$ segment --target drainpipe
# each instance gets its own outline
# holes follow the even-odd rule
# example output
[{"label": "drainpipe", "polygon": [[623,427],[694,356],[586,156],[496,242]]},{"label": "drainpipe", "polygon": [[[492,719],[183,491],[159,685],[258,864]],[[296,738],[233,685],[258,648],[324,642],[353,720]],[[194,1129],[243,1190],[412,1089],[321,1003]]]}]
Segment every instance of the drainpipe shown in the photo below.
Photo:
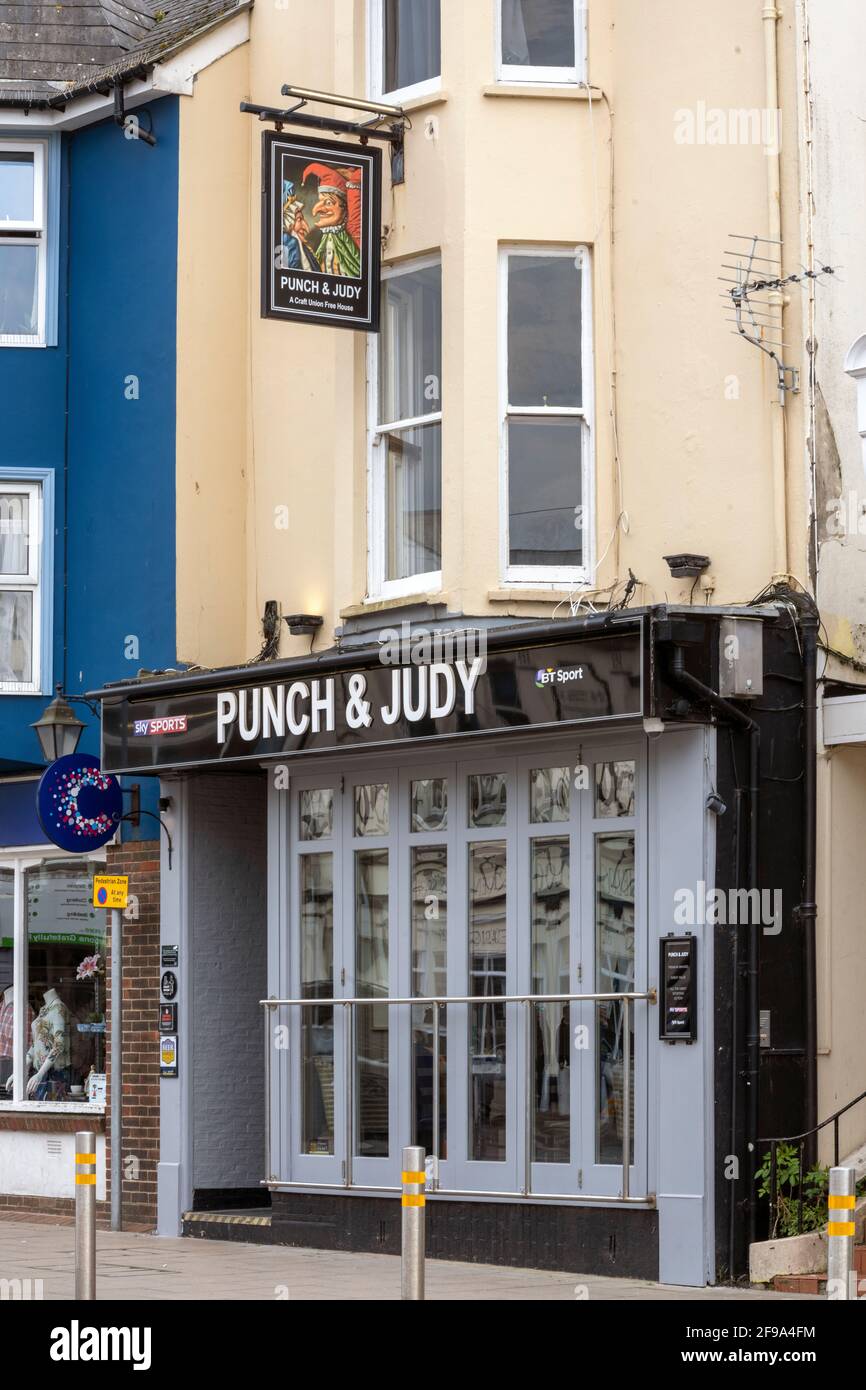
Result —
[{"label": "drainpipe", "polygon": [[[817,768],[817,648],[819,617],[816,611],[800,611],[803,659],[804,772],[803,781],[803,899],[798,908],[798,915],[802,924],[804,943],[805,1036],[805,1130],[813,1129],[818,1123],[817,1067],[816,872]],[[806,1148],[805,1159],[810,1165],[815,1162],[817,1154],[817,1136],[812,1136]]]},{"label": "drainpipe", "polygon": [[[782,228],[781,207],[781,118],[775,114],[779,112],[778,78],[777,23],[782,15],[773,0],[761,0],[764,41],[765,73],[765,107],[768,120],[773,120],[776,137],[774,151],[764,150],[767,175],[768,217],[768,239],[778,245],[781,259]],[[785,576],[789,573],[786,506],[785,409],[785,390],[779,386],[777,402],[771,408],[770,420],[774,521],[774,575]],[[781,292],[774,291],[769,294],[769,302],[778,307],[780,331],[779,336],[782,340],[784,297]]]},{"label": "drainpipe", "polygon": [[[748,1241],[753,1244],[756,1236],[757,1190],[756,1172],[759,1131],[759,1072],[760,1050],[759,985],[759,920],[751,924],[748,933],[746,979],[746,1136],[748,1175]],[[674,646],[669,666],[670,681],[703,701],[749,734],[749,818],[748,889],[758,891],[758,837],[760,781],[760,730],[757,722],[684,669],[684,649]],[[736,1068],[736,1055],[731,1066]],[[734,1197],[732,1184],[731,1202]]]}]

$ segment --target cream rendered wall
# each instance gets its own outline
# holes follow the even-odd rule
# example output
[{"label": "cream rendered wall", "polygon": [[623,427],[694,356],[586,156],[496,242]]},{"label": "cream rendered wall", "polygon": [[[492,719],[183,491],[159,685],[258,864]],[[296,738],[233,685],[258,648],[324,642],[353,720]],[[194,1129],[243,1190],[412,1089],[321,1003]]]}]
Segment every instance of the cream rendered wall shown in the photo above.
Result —
[{"label": "cream rendered wall", "polygon": [[[732,338],[717,280],[729,231],[767,231],[766,155],[760,145],[679,144],[674,137],[680,111],[708,107],[759,109],[765,100],[761,0],[697,7],[689,0],[592,0],[589,9],[589,77],[595,93],[490,95],[495,69],[495,0],[443,0],[442,94],[412,108],[404,186],[384,189],[387,263],[442,248],[444,297],[443,594],[451,612],[548,615],[566,593],[504,592],[500,556],[497,249],[504,242],[594,246],[596,537],[599,588],[627,579],[629,566],[643,583],[635,601],[684,600],[692,585],[670,579],[663,554],[690,548],[712,556],[713,602],[749,599],[775,571],[770,419],[775,384],[760,352]],[[264,320],[259,317],[261,125],[236,111],[240,97],[278,105],[283,81],[339,92],[366,91],[365,0],[328,0],[313,7],[285,0],[254,8],[250,45],[201,75],[193,101],[183,101],[183,157],[195,178],[183,188],[182,341],[219,343],[219,382],[205,381],[191,359],[180,367],[179,534],[181,656],[208,664],[245,659],[258,651],[263,603],[277,598],[284,613],[310,610],[326,617],[320,647],[367,596],[366,342],[351,332]],[[805,560],[804,482],[796,468],[789,479],[790,568],[801,573]],[[794,26],[787,16],[779,24],[782,98],[796,120]],[[783,156],[785,218],[797,230],[796,128]],[[610,411],[615,379],[622,490],[617,488]],[[613,255],[609,217],[611,108],[613,112],[614,197]],[[802,434],[799,400],[788,402],[789,435]],[[283,635],[281,654],[301,654],[308,643]],[[234,272],[244,267],[245,296]]]},{"label": "cream rendered wall", "polygon": [[255,653],[245,647],[245,597],[248,488],[249,279],[251,258],[258,248],[249,246],[246,212],[259,184],[250,164],[249,132],[238,108],[248,89],[248,45],[242,45],[197,75],[193,97],[180,96],[177,348],[177,647],[179,660],[206,665],[233,663]]}]

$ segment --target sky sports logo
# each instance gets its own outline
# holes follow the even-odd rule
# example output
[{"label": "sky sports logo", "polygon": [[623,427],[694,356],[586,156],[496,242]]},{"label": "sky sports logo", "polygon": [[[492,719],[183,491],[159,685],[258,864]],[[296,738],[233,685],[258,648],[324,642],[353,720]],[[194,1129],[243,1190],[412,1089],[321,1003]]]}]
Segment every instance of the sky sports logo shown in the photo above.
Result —
[{"label": "sky sports logo", "polygon": [[188,715],[169,717],[134,720],[134,736],[148,736],[186,733],[188,726]]},{"label": "sky sports logo", "polygon": [[553,685],[565,684],[577,680],[584,680],[584,670],[583,666],[566,668],[546,668],[538,670],[536,674],[535,683],[538,688],[542,688]]}]

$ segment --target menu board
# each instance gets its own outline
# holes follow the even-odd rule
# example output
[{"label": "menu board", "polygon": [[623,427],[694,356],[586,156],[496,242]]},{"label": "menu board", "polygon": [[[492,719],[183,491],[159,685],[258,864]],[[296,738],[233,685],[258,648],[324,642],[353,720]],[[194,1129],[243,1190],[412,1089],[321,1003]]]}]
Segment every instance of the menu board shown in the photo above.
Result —
[{"label": "menu board", "polygon": [[693,936],[676,937],[671,935],[660,939],[660,1003],[659,1038],[668,1042],[686,1041],[691,1043],[697,1039],[697,939]]}]

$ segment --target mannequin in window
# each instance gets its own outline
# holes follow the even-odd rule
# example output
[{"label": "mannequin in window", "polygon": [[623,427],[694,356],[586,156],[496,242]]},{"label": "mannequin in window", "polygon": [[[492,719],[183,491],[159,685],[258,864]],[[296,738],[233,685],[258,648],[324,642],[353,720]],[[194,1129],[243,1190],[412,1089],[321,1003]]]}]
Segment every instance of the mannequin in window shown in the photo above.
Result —
[{"label": "mannequin in window", "polygon": [[27,1063],[35,1069],[27,1084],[27,1097],[39,1100],[50,1098],[52,1084],[58,1082],[67,1084],[70,1058],[69,1044],[70,1026],[68,1010],[56,990],[50,987],[43,996],[44,1004],[33,1023],[31,1032],[32,1042],[27,1054]]},{"label": "mannequin in window", "polygon": [[[0,1086],[4,1086],[7,1093],[11,1093],[13,1084],[12,1071],[12,1064],[14,1040],[14,987],[10,986],[5,990],[0,1007]],[[27,1028],[31,1028],[33,1020],[32,1010],[28,1004],[27,1015]]]}]

